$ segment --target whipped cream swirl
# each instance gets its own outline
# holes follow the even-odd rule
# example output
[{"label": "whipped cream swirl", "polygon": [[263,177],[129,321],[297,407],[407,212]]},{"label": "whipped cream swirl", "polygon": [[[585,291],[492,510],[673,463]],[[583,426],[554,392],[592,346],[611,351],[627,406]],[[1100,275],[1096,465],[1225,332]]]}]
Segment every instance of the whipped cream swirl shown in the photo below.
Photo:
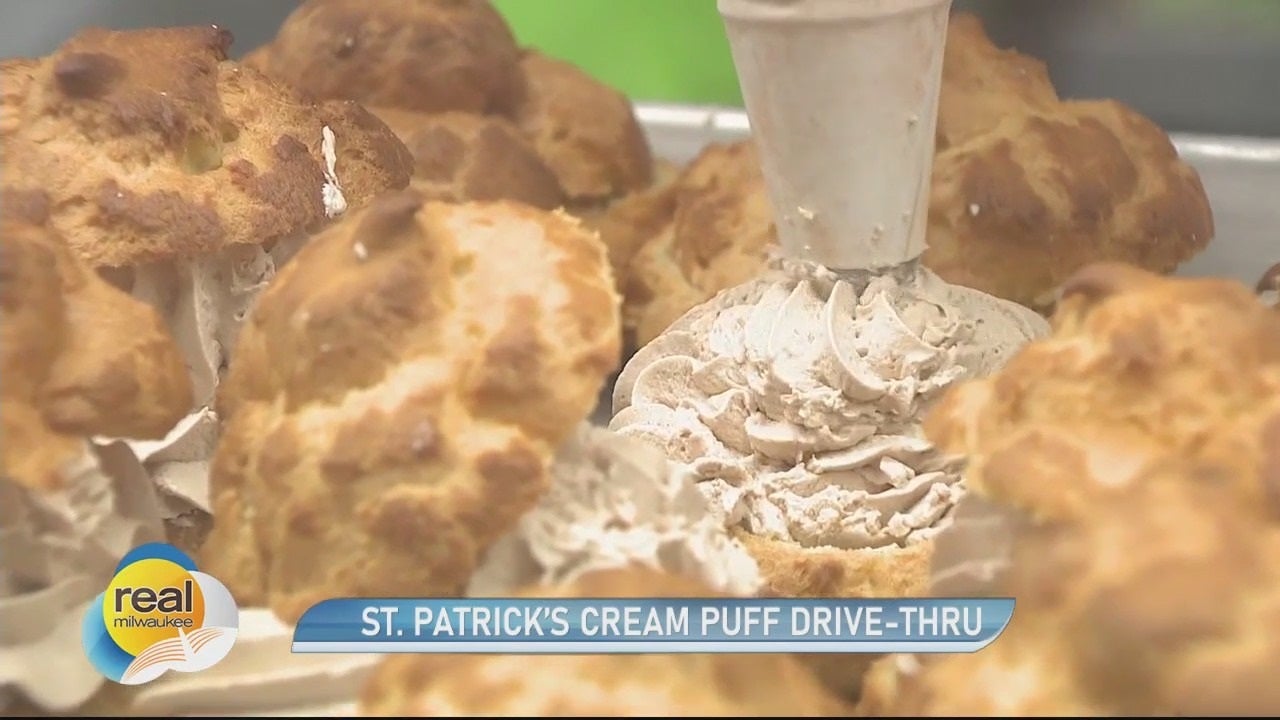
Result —
[{"label": "whipped cream swirl", "polygon": [[811,547],[868,548],[907,544],[933,536],[961,493],[959,460],[942,456],[922,435],[921,414],[941,392],[959,380],[997,370],[1024,342],[1048,332],[1044,320],[1027,309],[971,289],[950,285],[914,263],[886,273],[843,273],[782,260],[761,278],[727,291],[690,312],[631,360],[615,387],[613,430],[651,442],[696,473],[702,490],[731,523],[754,534]]},{"label": "whipped cream swirl", "polygon": [[730,537],[719,517],[710,511],[691,474],[648,446],[619,436],[605,429],[583,425],[559,452],[552,469],[552,486],[537,506],[523,517],[516,528],[491,547],[468,587],[471,596],[503,595],[530,585],[556,585],[575,581],[585,573],[637,564],[696,580],[727,594],[745,596],[757,592],[761,580],[756,562],[741,544]]}]

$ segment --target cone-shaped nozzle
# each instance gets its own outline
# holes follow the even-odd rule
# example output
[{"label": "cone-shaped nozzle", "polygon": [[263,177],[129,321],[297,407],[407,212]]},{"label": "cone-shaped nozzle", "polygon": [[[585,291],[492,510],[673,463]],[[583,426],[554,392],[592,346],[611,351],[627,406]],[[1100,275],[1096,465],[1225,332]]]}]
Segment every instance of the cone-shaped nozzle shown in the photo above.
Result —
[{"label": "cone-shaped nozzle", "polygon": [[930,180],[941,73],[950,0],[718,0],[759,153],[784,252],[790,257],[817,262],[836,269],[877,269],[916,259],[924,250]]}]

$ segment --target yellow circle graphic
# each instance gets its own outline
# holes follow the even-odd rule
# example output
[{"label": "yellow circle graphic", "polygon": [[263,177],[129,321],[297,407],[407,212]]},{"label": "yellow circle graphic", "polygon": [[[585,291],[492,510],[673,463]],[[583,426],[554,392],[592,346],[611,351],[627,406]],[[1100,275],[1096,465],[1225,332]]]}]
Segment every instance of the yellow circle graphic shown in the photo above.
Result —
[{"label": "yellow circle graphic", "polygon": [[122,650],[136,657],[155,643],[179,636],[179,630],[188,633],[203,626],[205,614],[205,601],[199,585],[185,569],[171,561],[160,559],[144,559],[133,563],[121,570],[112,580],[103,596],[103,614],[108,634]]}]

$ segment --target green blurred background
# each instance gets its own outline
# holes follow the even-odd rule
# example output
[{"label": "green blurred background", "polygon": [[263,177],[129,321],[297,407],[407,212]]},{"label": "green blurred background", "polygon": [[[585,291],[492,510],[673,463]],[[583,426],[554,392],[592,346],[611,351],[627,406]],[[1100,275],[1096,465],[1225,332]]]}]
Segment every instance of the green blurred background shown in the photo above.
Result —
[{"label": "green blurred background", "polygon": [[522,43],[538,47],[548,54],[573,62],[637,99],[741,106],[741,97],[716,0],[496,0],[495,5],[501,10]]}]

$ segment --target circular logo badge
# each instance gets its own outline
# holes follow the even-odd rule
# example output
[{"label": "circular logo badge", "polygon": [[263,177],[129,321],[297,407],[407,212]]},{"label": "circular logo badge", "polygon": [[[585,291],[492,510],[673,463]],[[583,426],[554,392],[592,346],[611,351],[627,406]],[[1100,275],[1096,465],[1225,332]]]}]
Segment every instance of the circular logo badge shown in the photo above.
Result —
[{"label": "circular logo badge", "polygon": [[83,624],[83,644],[90,662],[106,677],[121,684],[136,685],[150,682],[170,670],[193,673],[213,666],[229,655],[238,633],[238,609],[227,587],[214,578],[197,570],[193,561],[175,547],[162,543],[152,543],[135,548],[121,560],[106,590],[87,609]]}]

